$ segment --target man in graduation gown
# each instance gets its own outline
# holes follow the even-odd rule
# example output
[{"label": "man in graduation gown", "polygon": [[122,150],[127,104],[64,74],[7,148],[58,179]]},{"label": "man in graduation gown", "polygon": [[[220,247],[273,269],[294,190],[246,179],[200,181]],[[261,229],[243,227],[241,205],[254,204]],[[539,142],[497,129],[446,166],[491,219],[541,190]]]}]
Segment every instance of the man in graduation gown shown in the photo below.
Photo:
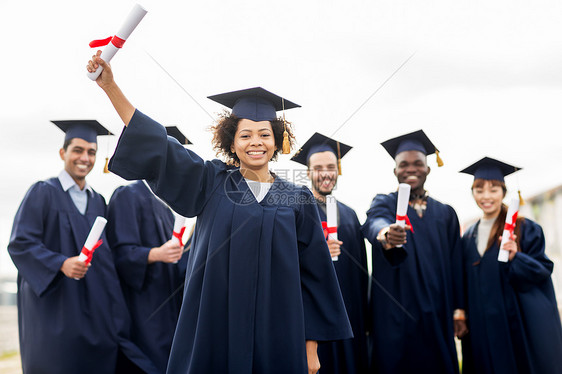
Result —
[{"label": "man in graduation gown", "polygon": [[[424,188],[424,183],[430,171],[425,156],[437,151],[421,130],[381,143],[397,163],[394,171],[399,183],[408,183],[411,187],[410,203],[407,212],[409,230],[405,230],[395,223],[396,219],[397,193],[376,196],[367,214],[367,219],[362,228],[365,236],[372,244],[373,284],[371,291],[371,309],[373,336],[372,373],[457,373],[459,369],[454,339],[455,333],[464,335],[466,328],[463,320],[462,255],[458,218],[453,208],[429,197]],[[455,310],[459,320],[452,323]]]},{"label": "man in graduation gown", "polygon": [[[350,207],[333,199],[337,206],[337,239],[326,237],[329,246],[348,316],[354,335],[352,339],[330,342],[319,344],[318,354],[321,366],[319,373],[323,374],[336,373],[347,374],[364,373],[368,372],[368,352],[366,330],[366,323],[368,300],[368,271],[365,244],[359,221],[355,212]],[[312,183],[312,191],[319,208],[320,217],[325,228],[325,233],[331,231],[327,224],[326,197],[333,198],[332,192],[336,185],[341,166],[340,160],[352,148],[316,132],[301,148],[295,155],[292,160],[307,166],[307,174]]]},{"label": "man in graduation gown", "polygon": [[8,250],[18,270],[18,316],[22,364],[24,373],[61,373],[156,373],[155,368],[140,349],[129,340],[130,320],[122,294],[111,251],[103,234],[103,243],[96,249],[91,263],[87,265],[77,259],[96,216],[105,216],[106,205],[103,197],[94,191],[86,182],[85,177],[92,169],[96,158],[97,134],[111,134],[95,121],[56,121],[56,125],[66,132],[65,142],[59,156],[64,162],[64,169],[57,177],[38,182],[29,189],[15,217]]},{"label": "man in graduation gown", "polygon": [[[137,181],[129,185],[117,188],[113,194],[108,205],[107,237],[111,246],[124,295],[132,318],[132,340],[144,351],[161,373],[165,373],[173,337],[182,301],[183,289],[188,253],[184,251],[184,246],[171,240],[174,227],[174,215],[169,207],[151,191],[145,181]],[[166,128],[168,134],[176,139],[182,144],[187,144],[187,138],[174,126]]]}]

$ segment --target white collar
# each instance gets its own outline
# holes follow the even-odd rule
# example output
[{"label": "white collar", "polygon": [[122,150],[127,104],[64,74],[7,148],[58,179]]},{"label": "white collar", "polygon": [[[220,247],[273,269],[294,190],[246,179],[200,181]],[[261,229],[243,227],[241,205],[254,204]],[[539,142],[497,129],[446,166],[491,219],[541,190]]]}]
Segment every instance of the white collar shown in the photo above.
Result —
[{"label": "white collar", "polygon": [[[80,191],[79,187],[76,183],[72,178],[67,171],[63,169],[60,173],[58,177],[59,180],[64,191],[67,191],[71,188],[76,185]],[[89,186],[87,182],[85,184],[85,188],[83,188],[93,194],[93,189]]]}]

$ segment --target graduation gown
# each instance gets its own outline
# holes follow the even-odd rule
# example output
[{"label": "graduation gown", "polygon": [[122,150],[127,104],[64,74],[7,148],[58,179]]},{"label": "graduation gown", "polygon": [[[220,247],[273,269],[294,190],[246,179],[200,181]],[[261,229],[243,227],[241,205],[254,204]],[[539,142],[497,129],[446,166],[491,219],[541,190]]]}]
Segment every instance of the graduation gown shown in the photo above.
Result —
[{"label": "graduation gown", "polygon": [[141,180],[126,186],[122,186],[116,189],[111,198],[108,207],[107,237],[114,254],[115,264],[121,283],[126,302],[132,318],[131,338],[149,357],[161,373],[165,373],[175,328],[181,305],[188,252],[175,264],[156,262],[148,265],[148,254],[152,248],[161,246],[172,237],[174,217],[170,209],[157,199]]},{"label": "graduation gown", "polygon": [[[343,242],[338,260],[333,262],[351,326],[354,334],[352,339],[323,343],[318,345],[318,354],[321,366],[320,374],[338,373],[347,374],[366,373],[368,369],[368,352],[366,330],[368,300],[368,283],[369,279],[365,243],[361,231],[361,227],[355,212],[348,206],[338,201],[338,239]],[[326,214],[323,209],[319,209],[321,221],[326,221]]]},{"label": "graduation gown", "polygon": [[16,214],[8,250],[18,271],[18,317],[23,373],[47,373],[51,374],[86,373],[114,373],[119,349],[138,366],[149,373],[156,373],[155,368],[142,352],[129,338],[130,321],[114,264],[112,254],[104,234],[101,239],[105,242],[96,249],[89,269],[84,278],[77,280],[67,278],[60,270],[65,259],[78,255],[97,216],[105,216],[106,205],[102,196],[96,193],[89,195],[87,209],[84,216],[78,211],[69,194],[63,190],[57,177],[33,185],[27,193]]},{"label": "graduation gown", "polygon": [[428,197],[425,214],[421,219],[411,206],[407,212],[415,233],[407,231],[407,242],[403,247],[384,250],[376,238],[381,229],[395,222],[397,198],[397,191],[387,195],[376,195],[367,214],[367,219],[362,228],[364,235],[372,244],[372,265],[371,308],[373,345],[372,360],[372,373],[458,373],[459,369],[454,339],[453,313],[456,308],[463,308],[462,269],[462,248],[457,215],[451,207]]},{"label": "graduation gown", "polygon": [[469,228],[463,237],[463,245],[467,291],[467,314],[470,333],[468,342],[463,349],[463,367],[465,362],[476,373],[535,373],[539,374],[562,373],[562,329],[551,277],[553,264],[545,254],[545,239],[541,227],[533,221],[526,219],[520,224],[520,250],[511,261],[505,263],[497,261],[499,246],[496,241],[481,258],[476,246],[479,222]]},{"label": "graduation gown", "polygon": [[184,296],[168,366],[168,373],[307,373],[305,340],[325,341],[350,338],[352,334],[328,249],[323,234],[314,198],[306,187],[296,186],[278,177],[261,203],[257,203],[238,168],[229,168],[219,160],[205,162],[192,151],[184,149],[175,139],[167,137],[164,128],[137,110],[122,134],[109,169],[126,179],[146,179],[153,190],[179,214],[189,217],[198,216],[187,266]]}]

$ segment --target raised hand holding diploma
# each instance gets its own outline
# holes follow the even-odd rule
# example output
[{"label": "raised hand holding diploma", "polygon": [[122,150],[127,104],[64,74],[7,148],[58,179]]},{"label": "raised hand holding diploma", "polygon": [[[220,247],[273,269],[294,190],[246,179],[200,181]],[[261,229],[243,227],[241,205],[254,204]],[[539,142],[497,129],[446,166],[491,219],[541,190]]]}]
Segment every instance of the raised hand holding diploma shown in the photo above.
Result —
[{"label": "raised hand holding diploma", "polygon": [[[400,183],[398,189],[397,206],[396,221],[395,223],[404,228],[407,225],[411,227],[411,224],[407,215],[408,204],[410,195],[411,187],[409,184],[404,183]],[[402,245],[397,245],[397,247],[402,247]]]},{"label": "raised hand holding diploma", "polygon": [[[100,40],[95,40],[90,43],[90,47],[94,48],[98,47],[105,46],[100,57],[106,62],[110,62],[120,48],[122,48],[125,42],[146,14],[147,12],[143,7],[138,4],[136,4],[131,11],[123,24],[115,36]],[[98,78],[104,67],[98,66],[95,71],[86,73],[89,78],[94,81]]]},{"label": "raised hand holding diploma", "polygon": [[509,258],[509,251],[504,249],[503,250],[504,244],[510,240],[514,240],[513,231],[514,233],[519,207],[519,197],[511,199],[506,216],[506,221],[504,227],[500,248],[498,255],[498,261],[503,262],[508,262]]}]

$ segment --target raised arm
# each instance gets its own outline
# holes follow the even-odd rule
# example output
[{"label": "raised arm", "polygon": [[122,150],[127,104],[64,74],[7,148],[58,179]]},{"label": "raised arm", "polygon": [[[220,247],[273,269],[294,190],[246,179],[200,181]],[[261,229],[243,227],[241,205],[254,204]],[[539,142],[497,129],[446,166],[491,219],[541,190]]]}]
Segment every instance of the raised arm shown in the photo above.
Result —
[{"label": "raised arm", "polygon": [[126,126],[128,125],[135,111],[135,107],[130,103],[114,80],[112,70],[110,64],[101,59],[100,56],[102,51],[98,50],[96,54],[92,56],[92,60],[88,61],[87,68],[88,72],[94,72],[100,65],[104,70],[96,80],[96,82],[105,92],[119,115]]}]

